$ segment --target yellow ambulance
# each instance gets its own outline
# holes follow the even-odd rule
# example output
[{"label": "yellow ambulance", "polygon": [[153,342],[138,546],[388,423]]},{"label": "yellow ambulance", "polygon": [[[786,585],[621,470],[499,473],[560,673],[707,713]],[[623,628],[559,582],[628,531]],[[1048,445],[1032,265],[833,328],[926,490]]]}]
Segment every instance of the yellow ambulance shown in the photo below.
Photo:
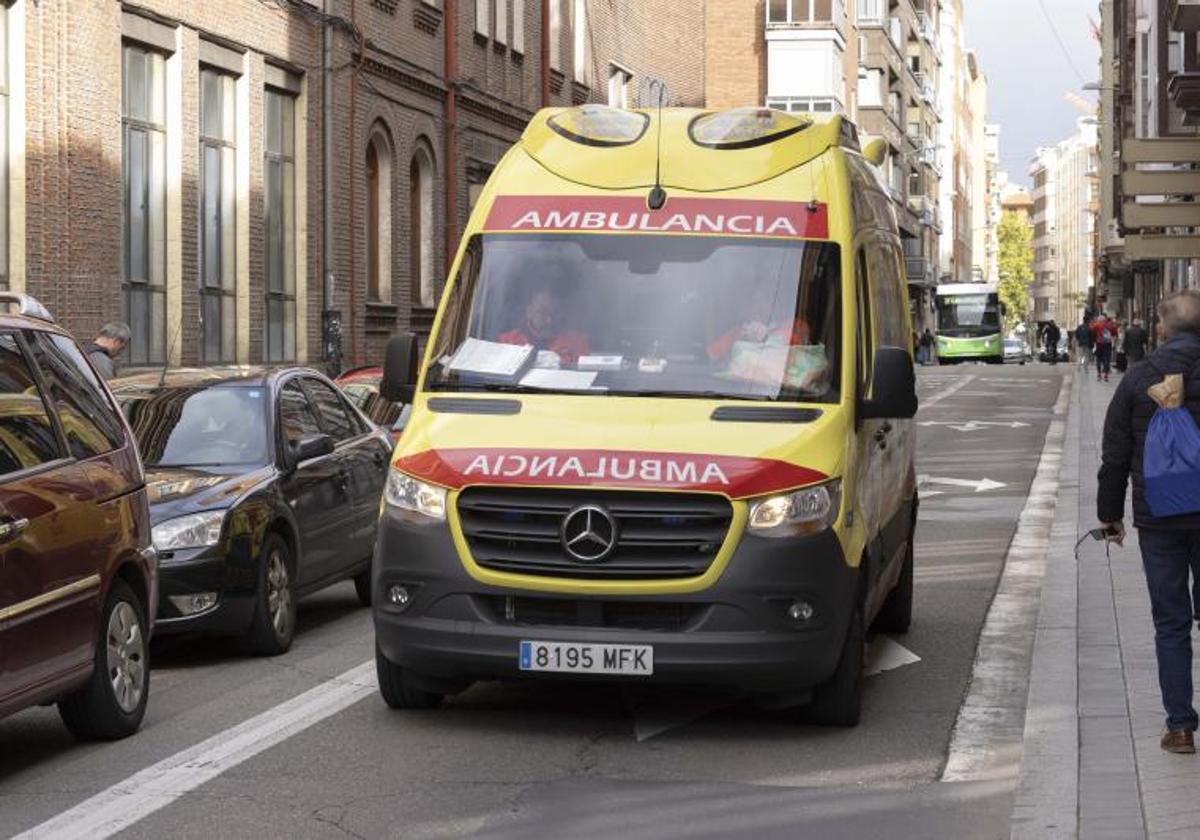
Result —
[{"label": "yellow ambulance", "polygon": [[805,721],[852,726],[859,719],[865,636],[871,628],[903,633],[911,619],[916,484],[913,460],[916,400],[902,247],[889,194],[876,169],[879,142],[862,149],[853,123],[757,109],[629,111],[593,105],[540,112],[497,168],[473,209],[425,352],[411,335],[391,339],[384,364],[384,396],[414,406],[394,458],[382,506],[372,576],[380,690],[393,708],[428,707],[482,679],[556,679],[728,686],[769,702],[802,708]]}]

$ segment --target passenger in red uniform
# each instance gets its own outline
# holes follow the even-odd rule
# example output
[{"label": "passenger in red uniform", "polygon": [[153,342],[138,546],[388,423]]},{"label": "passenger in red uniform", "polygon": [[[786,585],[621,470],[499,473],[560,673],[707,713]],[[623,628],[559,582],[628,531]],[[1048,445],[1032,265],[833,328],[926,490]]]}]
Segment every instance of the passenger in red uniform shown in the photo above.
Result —
[{"label": "passenger in red uniform", "polygon": [[523,326],[501,334],[498,339],[501,343],[519,345],[532,345],[539,350],[554,352],[564,365],[575,365],[579,357],[589,353],[588,339],[582,333],[561,329],[561,304],[557,296],[549,289],[539,289],[531,295],[526,305]]}]

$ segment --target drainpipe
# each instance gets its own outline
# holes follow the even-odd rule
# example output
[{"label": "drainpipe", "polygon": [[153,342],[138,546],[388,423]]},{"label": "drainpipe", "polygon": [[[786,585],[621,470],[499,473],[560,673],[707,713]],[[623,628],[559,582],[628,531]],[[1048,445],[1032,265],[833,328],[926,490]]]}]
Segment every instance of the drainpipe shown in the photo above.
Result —
[{"label": "drainpipe", "polygon": [[444,74],[447,87],[445,111],[445,129],[444,148],[446,183],[446,270],[448,274],[453,261],[457,246],[457,152],[456,145],[458,77],[457,47],[458,27],[458,0],[445,0],[445,11]]},{"label": "drainpipe", "polygon": [[559,0],[543,0],[541,7],[541,99],[542,107],[547,107],[551,104],[550,79],[550,34],[551,22],[550,3]]},{"label": "drainpipe", "polygon": [[358,151],[356,143],[357,111],[357,91],[365,54],[365,38],[358,24],[356,0],[351,0],[351,20],[358,52],[351,75],[349,95],[348,158],[349,184],[349,210],[348,214],[349,238],[349,303],[350,351],[352,367],[361,364],[358,340],[358,323],[359,319],[356,247],[358,230],[357,223],[357,167]]},{"label": "drainpipe", "polygon": [[334,375],[340,372],[340,346],[339,325],[334,323],[333,224],[332,192],[330,185],[333,168],[333,109],[332,56],[334,37],[330,23],[331,5],[332,0],[323,0],[322,7],[325,22],[322,31],[322,217],[322,359],[327,368],[327,373]]}]

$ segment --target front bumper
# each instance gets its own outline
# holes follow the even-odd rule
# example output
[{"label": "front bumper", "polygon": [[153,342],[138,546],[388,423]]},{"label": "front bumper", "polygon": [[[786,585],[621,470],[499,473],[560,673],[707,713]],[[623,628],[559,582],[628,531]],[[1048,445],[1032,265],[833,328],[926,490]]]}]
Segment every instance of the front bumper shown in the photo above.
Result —
[{"label": "front bumper", "polygon": [[[377,643],[385,658],[409,670],[414,681],[433,690],[453,690],[480,679],[614,679],[603,677],[521,672],[518,667],[518,645],[523,640],[653,645],[654,676],[637,680],[671,684],[727,686],[754,692],[799,692],[825,681],[835,669],[858,591],[857,569],[847,566],[839,541],[833,530],[806,539],[770,539],[744,535],[722,576],[709,588],[698,593],[651,596],[590,596],[546,593],[491,586],[472,579],[459,558],[447,524],[413,526],[385,511],[378,532],[372,576]],[[412,597],[403,611],[386,603],[385,592],[393,584],[405,585]],[[787,618],[786,610],[798,599],[814,606],[813,618],[803,623]]]},{"label": "front bumper", "polygon": [[[240,635],[248,629],[253,615],[255,586],[252,567],[232,562],[230,557],[213,549],[174,552],[170,560],[160,564],[158,572],[159,596],[155,632],[162,635],[186,633],[200,633],[216,635]],[[184,596],[205,592],[217,593],[217,604],[205,611],[183,616],[170,600],[171,596]]]}]

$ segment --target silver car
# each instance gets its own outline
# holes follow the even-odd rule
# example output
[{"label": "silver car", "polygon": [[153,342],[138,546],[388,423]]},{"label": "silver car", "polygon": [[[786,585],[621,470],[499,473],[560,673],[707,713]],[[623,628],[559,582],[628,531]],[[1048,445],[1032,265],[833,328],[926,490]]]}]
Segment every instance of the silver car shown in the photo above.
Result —
[{"label": "silver car", "polygon": [[1017,363],[1023,366],[1026,362],[1026,350],[1024,344],[1020,339],[1012,338],[1007,338],[1003,340],[1003,363]]}]

